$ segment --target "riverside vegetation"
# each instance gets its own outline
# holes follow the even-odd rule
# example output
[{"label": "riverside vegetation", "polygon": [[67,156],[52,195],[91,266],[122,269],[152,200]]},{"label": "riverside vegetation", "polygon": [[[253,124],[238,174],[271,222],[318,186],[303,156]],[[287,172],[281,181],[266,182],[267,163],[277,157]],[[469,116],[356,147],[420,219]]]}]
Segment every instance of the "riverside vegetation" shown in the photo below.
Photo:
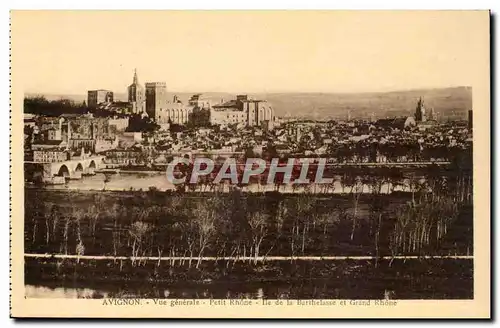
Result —
[{"label": "riverside vegetation", "polygon": [[[26,259],[26,278],[28,282],[43,279],[56,280],[70,275],[74,281],[100,279],[94,274],[106,268],[106,276],[119,281],[140,281],[140,271],[153,283],[177,280],[202,283],[208,276],[211,281],[227,281],[233,276],[252,281],[284,279],[289,275],[283,272],[297,272],[308,279],[325,279],[332,274],[339,278],[355,270],[358,278],[376,276],[380,279],[402,279],[398,270],[410,264],[392,257],[403,255],[429,256],[442,255],[473,255],[472,179],[470,171],[456,168],[446,172],[430,173],[423,179],[403,177],[412,188],[403,192],[381,193],[381,186],[389,181],[391,187],[404,183],[392,177],[379,175],[344,174],[341,180],[343,192],[339,194],[312,192],[284,194],[278,192],[246,193],[237,190],[227,193],[209,192],[161,192],[157,190],[120,192],[102,191],[53,191],[26,188],[25,193],[25,253],[32,253],[76,255],[74,259]],[[472,287],[472,261],[447,259],[431,260],[421,258],[427,271],[415,277],[416,281],[428,279],[437,274],[453,275]],[[307,256],[336,256],[373,256],[371,260],[354,264],[349,260],[351,268],[347,270],[340,264],[308,263]],[[81,256],[104,256],[108,256],[107,261],[81,260]],[[272,262],[271,256],[291,257],[286,261]],[[449,289],[436,297],[457,297]],[[364,194],[362,185],[368,185],[370,192]],[[214,257],[216,261],[205,261],[205,257]]]}]

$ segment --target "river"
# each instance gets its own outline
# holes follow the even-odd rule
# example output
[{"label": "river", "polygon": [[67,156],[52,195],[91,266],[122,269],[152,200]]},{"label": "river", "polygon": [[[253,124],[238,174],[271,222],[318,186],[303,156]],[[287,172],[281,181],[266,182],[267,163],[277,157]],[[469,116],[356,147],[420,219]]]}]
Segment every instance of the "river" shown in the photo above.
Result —
[{"label": "river", "polygon": [[[139,281],[106,281],[94,279],[76,280],[69,276],[63,279],[59,277],[55,280],[28,278],[25,288],[25,296],[29,298],[152,298],[175,299],[375,299],[393,298],[398,299],[471,299],[473,295],[472,260],[445,260],[445,265],[433,266],[429,272],[413,260],[406,263],[412,267],[403,267],[393,268],[383,265],[377,269],[364,263],[339,264],[337,269],[331,268],[320,275],[302,272],[294,276],[259,275],[251,279],[245,279],[237,273],[228,279],[195,281],[191,280],[164,282],[156,282],[146,279]],[[321,267],[324,265],[317,262],[316,266]]]},{"label": "river", "polygon": [[[148,191],[151,187],[161,191],[171,190],[175,190],[175,186],[167,178],[164,172],[149,172],[139,173],[135,172],[131,173],[122,171],[114,174],[110,174],[98,173],[92,176],[84,176],[80,179],[67,181],[64,185],[47,185],[43,188],[55,190],[107,190],[116,191],[139,190]],[[350,192],[350,187],[343,187],[339,180],[336,180],[333,185],[329,185],[327,189],[322,185],[311,183],[308,185],[309,191],[314,192],[341,193],[346,192]],[[387,183],[383,184],[381,191],[383,193],[390,193],[393,191],[410,191],[409,181],[405,180],[403,185],[394,186]],[[270,184],[266,185],[252,184],[243,188],[243,191],[260,192],[275,191],[277,186]],[[301,186],[281,185],[278,190],[283,193],[300,193],[306,190]],[[362,193],[372,193],[369,185],[363,185]],[[201,186],[196,190],[201,191],[209,191],[209,187],[205,186]],[[230,185],[226,183],[223,187],[226,192],[230,190]]]}]

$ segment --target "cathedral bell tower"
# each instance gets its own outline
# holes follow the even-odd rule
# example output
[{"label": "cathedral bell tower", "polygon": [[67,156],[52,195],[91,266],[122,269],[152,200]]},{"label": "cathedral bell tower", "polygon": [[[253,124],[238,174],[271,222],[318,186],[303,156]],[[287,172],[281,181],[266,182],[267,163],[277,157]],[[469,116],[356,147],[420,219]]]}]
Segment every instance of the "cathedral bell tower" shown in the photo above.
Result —
[{"label": "cathedral bell tower", "polygon": [[143,114],[145,111],[145,91],[142,85],[139,84],[136,68],[134,71],[133,82],[128,88],[128,102],[132,104],[132,113],[137,114]]}]

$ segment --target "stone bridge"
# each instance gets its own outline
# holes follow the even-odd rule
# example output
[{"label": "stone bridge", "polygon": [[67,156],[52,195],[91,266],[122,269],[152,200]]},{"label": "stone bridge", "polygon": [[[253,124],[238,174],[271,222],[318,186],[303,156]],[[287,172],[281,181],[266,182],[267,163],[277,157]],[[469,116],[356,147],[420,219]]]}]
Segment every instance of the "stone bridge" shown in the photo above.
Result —
[{"label": "stone bridge", "polygon": [[80,158],[76,158],[61,162],[45,163],[35,163],[42,165],[43,169],[43,178],[51,178],[57,176],[63,177],[71,179],[80,179],[82,175],[88,174],[90,175],[94,174],[95,170],[99,169],[103,164],[104,156],[92,156],[94,157]]}]

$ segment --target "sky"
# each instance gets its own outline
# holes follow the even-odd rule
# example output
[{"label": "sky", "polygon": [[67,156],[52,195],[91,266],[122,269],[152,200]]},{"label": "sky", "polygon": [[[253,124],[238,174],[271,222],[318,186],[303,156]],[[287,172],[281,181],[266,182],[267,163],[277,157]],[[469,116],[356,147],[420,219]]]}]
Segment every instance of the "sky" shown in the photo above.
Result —
[{"label": "sky", "polygon": [[11,14],[11,36],[12,60],[16,67],[15,78],[22,82],[24,92],[54,94],[85,94],[87,90],[102,88],[123,94],[132,81],[133,71],[137,69],[140,82],[166,81],[168,90],[180,92],[354,92],[404,90],[434,87],[471,86],[478,79],[475,64],[489,59],[484,57],[488,33],[488,13],[465,11],[418,12],[272,11],[140,11],[16,11]]}]

